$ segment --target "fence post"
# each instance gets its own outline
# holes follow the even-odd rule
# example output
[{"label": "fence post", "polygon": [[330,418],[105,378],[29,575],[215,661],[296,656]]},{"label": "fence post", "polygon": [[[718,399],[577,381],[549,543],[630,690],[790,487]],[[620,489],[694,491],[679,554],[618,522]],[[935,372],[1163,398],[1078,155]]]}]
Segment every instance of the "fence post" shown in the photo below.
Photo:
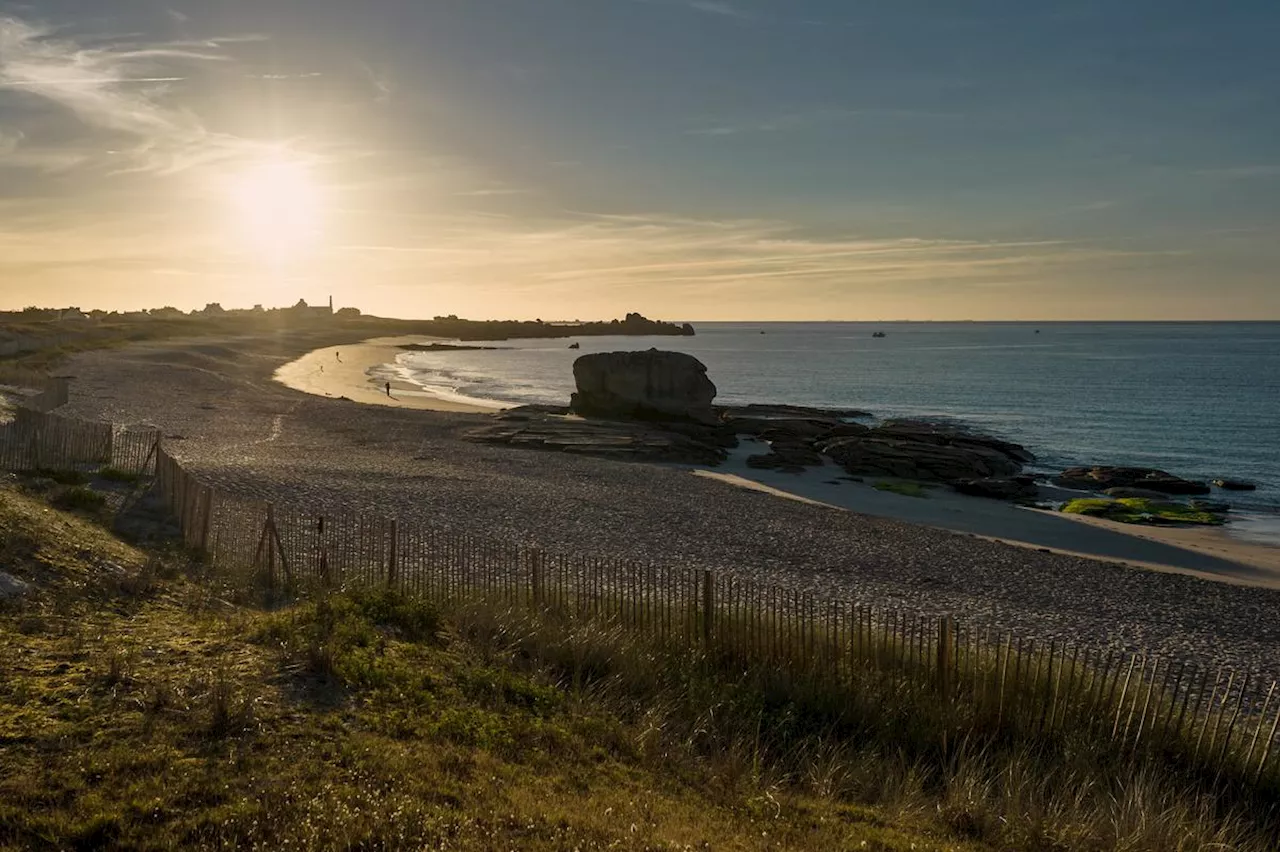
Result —
[{"label": "fence post", "polygon": [[535,608],[541,608],[543,604],[543,586],[544,582],[541,553],[536,549],[531,549],[528,555],[530,567],[530,591],[533,604]]},{"label": "fence post", "polygon": [[943,616],[939,622],[939,637],[937,659],[938,684],[940,693],[944,702],[949,701],[952,693],[951,662],[953,653],[952,649],[953,637],[952,620],[950,616]]},{"label": "fence post", "polygon": [[702,580],[702,606],[704,615],[703,624],[703,638],[709,644],[713,634],[714,578],[711,570],[704,570]]},{"label": "fence post", "polygon": [[398,555],[397,551],[398,547],[397,520],[393,518],[390,521],[390,526],[389,530],[390,540],[388,567],[388,589],[394,589],[396,581]]},{"label": "fence post", "polygon": [[208,543],[212,514],[214,495],[213,489],[207,487],[203,489],[204,491],[204,502],[199,543],[199,548],[202,553],[208,552]]}]

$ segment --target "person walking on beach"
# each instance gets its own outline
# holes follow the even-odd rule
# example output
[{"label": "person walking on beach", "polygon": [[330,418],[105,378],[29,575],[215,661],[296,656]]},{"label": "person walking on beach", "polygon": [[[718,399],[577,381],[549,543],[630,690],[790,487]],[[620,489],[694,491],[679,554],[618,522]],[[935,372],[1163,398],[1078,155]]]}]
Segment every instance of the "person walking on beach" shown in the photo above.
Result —
[{"label": "person walking on beach", "polygon": [[388,380],[385,385],[386,394],[390,399],[391,395],[391,384]]},{"label": "person walking on beach", "polygon": [[340,351],[335,350],[335,358],[340,364],[341,360],[340,355]]}]

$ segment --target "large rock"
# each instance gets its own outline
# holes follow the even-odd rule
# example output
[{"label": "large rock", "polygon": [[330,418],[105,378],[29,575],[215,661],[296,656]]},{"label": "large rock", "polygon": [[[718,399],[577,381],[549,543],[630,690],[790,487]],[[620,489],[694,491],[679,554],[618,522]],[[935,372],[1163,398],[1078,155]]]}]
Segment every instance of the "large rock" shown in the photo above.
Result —
[{"label": "large rock", "polygon": [[707,376],[705,365],[692,356],[682,353],[652,349],[644,352],[617,352],[588,354],[576,359],[573,369],[577,392],[573,394],[570,405],[574,412],[586,416],[647,420],[685,420],[710,424],[719,422],[712,405],[717,388]]},{"label": "large rock", "polygon": [[1033,478],[1029,476],[1018,476],[1010,478],[992,478],[972,480],[956,480],[950,484],[959,493],[993,499],[1016,501],[1032,500],[1038,496],[1038,490]]},{"label": "large rock", "polygon": [[14,576],[4,572],[0,572],[0,600],[7,600],[19,598],[29,593],[32,590],[30,584]]},{"label": "large rock", "polygon": [[715,466],[727,458],[722,430],[690,423],[682,424],[652,423],[630,421],[568,418],[552,407],[527,406],[495,415],[489,424],[467,431],[464,437],[476,442],[632,461],[668,462]]},{"label": "large rock", "polygon": [[1103,491],[1114,488],[1138,488],[1164,494],[1185,495],[1202,495],[1211,493],[1211,489],[1207,483],[1186,480],[1161,470],[1144,468],[1126,467],[1095,466],[1069,468],[1053,479],[1054,484],[1064,487],[1085,490]]},{"label": "large rock", "polygon": [[1030,453],[1018,445],[947,426],[911,423],[890,423],[863,433],[819,442],[818,448],[852,474],[884,475],[907,479],[933,481],[982,480],[1015,476],[1021,471],[1023,463],[1035,459]]}]

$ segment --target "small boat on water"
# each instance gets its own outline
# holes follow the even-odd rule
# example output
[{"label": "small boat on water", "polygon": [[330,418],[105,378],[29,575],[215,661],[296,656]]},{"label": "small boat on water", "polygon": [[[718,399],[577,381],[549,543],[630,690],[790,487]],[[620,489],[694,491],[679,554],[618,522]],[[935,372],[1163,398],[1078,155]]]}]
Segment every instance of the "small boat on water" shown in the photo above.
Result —
[{"label": "small boat on water", "polygon": [[885,338],[886,334],[882,331],[878,331],[873,333],[872,338]]}]

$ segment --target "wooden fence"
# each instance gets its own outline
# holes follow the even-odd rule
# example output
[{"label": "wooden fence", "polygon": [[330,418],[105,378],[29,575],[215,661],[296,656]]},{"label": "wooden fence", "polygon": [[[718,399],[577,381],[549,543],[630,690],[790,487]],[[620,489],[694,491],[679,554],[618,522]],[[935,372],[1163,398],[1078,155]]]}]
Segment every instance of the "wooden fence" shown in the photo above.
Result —
[{"label": "wooden fence", "polygon": [[761,664],[844,683],[873,672],[902,677],[936,689],[942,699],[971,714],[973,723],[1034,733],[1087,729],[1127,750],[1156,750],[1180,742],[1185,756],[1218,770],[1229,765],[1238,776],[1279,780],[1280,695],[1275,682],[1141,653],[1129,654],[969,627],[951,617],[935,618],[865,603],[820,599],[805,592],[708,571],[547,552],[385,518],[345,513],[320,513],[239,498],[203,483],[160,447],[156,470],[158,493],[178,519],[187,545],[203,553],[212,568],[244,583],[298,593],[349,588],[387,588],[445,603],[480,598],[549,613],[567,621],[603,621],[660,641],[701,648],[745,664]]},{"label": "wooden fence", "polygon": [[1153,654],[1131,654],[1014,635],[865,602],[820,599],[805,592],[710,571],[548,552],[393,519],[256,502],[204,484],[165,450],[156,429],[123,429],[28,409],[0,429],[0,468],[23,470],[111,467],[154,476],[153,489],[179,522],[184,541],[216,571],[240,583],[300,593],[325,589],[388,588],[447,604],[479,598],[538,611],[563,620],[605,622],[662,643],[705,651],[744,665],[759,664],[840,684],[873,674],[897,677],[931,689],[974,724],[1041,734],[1086,728],[1126,749],[1154,750],[1178,744],[1182,755],[1218,771],[1228,766],[1237,777],[1280,781],[1280,695],[1275,684],[1249,674],[1167,660]]},{"label": "wooden fence", "polygon": [[0,470],[30,471],[51,470],[93,470],[108,466],[126,473],[149,475],[154,471],[155,458],[159,447],[160,431],[151,427],[118,428],[112,424],[64,416],[49,410],[66,404],[68,396],[67,379],[57,378],[44,380],[28,377],[22,382],[26,387],[43,386],[42,390],[24,400],[9,422],[0,424]]},{"label": "wooden fence", "polygon": [[22,407],[34,411],[49,412],[67,403],[69,399],[69,380],[65,377],[50,376],[43,372],[6,365],[0,365],[0,384],[24,389],[34,392],[22,399]]}]

